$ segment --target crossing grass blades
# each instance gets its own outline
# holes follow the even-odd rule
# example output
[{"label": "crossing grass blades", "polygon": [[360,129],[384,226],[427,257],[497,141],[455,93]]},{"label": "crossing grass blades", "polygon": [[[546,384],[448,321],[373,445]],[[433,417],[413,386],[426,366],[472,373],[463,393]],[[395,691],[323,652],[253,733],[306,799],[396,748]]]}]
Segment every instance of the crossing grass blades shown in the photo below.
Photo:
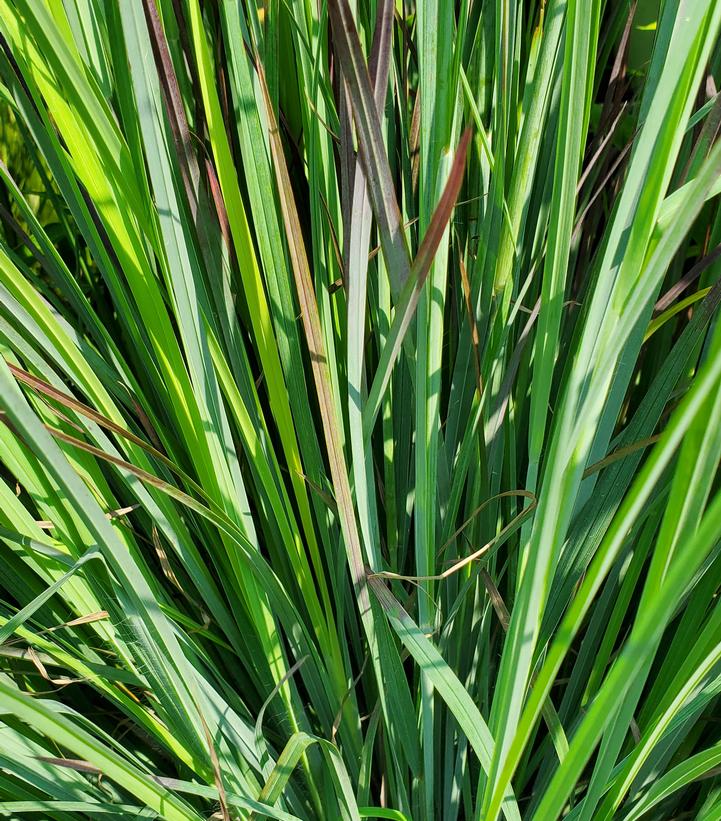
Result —
[{"label": "crossing grass blades", "polygon": [[721,456],[721,93],[721,3],[698,0],[0,0],[0,816],[11,819],[393,819],[397,821],[721,818],[721,498],[717,473]]}]

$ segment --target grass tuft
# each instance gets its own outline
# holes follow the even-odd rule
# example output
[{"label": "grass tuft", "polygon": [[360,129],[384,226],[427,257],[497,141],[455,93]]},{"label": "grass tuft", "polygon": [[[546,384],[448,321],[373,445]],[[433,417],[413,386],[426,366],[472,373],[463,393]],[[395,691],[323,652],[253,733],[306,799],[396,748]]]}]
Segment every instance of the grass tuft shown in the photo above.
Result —
[{"label": "grass tuft", "polygon": [[721,462],[721,3],[650,0],[0,0],[0,702],[0,817],[9,818],[277,819],[447,821],[721,818],[721,498],[717,471]]}]

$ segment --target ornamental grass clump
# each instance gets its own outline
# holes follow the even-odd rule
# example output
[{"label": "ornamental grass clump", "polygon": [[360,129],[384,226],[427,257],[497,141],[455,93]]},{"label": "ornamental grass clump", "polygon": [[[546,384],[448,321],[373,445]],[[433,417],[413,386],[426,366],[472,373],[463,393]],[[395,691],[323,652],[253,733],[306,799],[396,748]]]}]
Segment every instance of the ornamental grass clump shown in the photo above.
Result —
[{"label": "ornamental grass clump", "polygon": [[12,819],[393,819],[403,821],[721,818],[721,502],[717,472],[721,458],[721,39],[721,2],[705,0],[0,0],[0,817]]}]

